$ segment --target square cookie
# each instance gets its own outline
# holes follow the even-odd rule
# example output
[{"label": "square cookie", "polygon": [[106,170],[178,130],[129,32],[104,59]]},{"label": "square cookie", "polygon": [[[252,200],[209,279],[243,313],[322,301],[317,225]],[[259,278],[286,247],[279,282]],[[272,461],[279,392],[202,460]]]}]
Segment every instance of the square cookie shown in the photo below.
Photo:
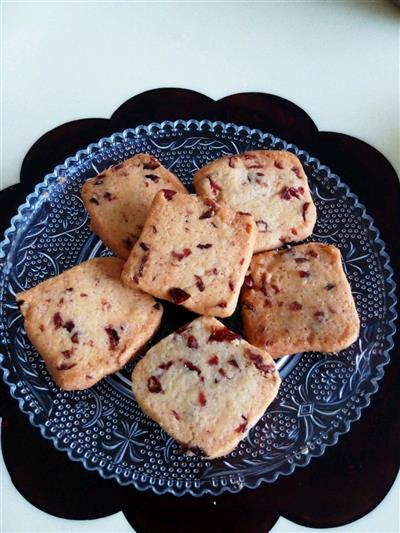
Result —
[{"label": "square cookie", "polygon": [[155,157],[147,154],[138,154],[123,162],[104,171],[96,177],[88,179],[82,187],[81,196],[91,218],[91,228],[115,255],[125,259],[127,258],[143,227],[149,208],[156,193],[161,189],[165,188],[181,192],[187,192],[186,188],[176,176],[165,168]]},{"label": "square cookie", "polygon": [[217,320],[210,317],[201,317],[179,329],[152,347],[134,369],[132,376],[132,386],[135,397],[143,411],[154,420],[171,436],[181,444],[184,451],[201,454],[211,458],[221,457],[231,452],[246,435],[250,428],[256,424],[277,394],[281,380],[274,362],[268,353],[252,346]]},{"label": "square cookie", "polygon": [[149,295],[125,287],[120,280],[123,261],[112,256],[89,260],[39,284],[33,288],[15,295],[24,318],[25,329],[29,339],[43,358],[47,368],[58,386],[66,390],[76,390],[88,388],[107,375],[120,369],[148,342],[159,326],[162,314],[162,306]]},{"label": "square cookie", "polygon": [[253,219],[250,215],[237,213],[228,208],[219,206],[209,198],[203,198],[165,190],[157,193],[151,208],[139,240],[135,245],[123,269],[122,280],[128,286],[139,288],[152,295],[179,304],[199,314],[223,317],[229,316],[234,312],[246,271],[251,259],[256,235],[256,227]]},{"label": "square cookie", "polygon": [[251,262],[250,273],[246,278],[241,302],[245,336],[253,344],[268,351],[274,358],[305,351],[336,352],[345,349],[357,339],[359,334],[359,319],[350,287],[342,267],[340,251],[332,245],[309,243],[281,251],[269,252],[256,255]]},{"label": "square cookie", "polygon": [[302,241],[312,233],[316,220],[316,209],[310,193],[307,177],[299,160],[294,154],[284,151],[259,150],[221,158],[209,163],[194,174],[193,181],[196,192],[200,195],[208,196],[222,205],[226,205],[236,210],[251,213],[256,221],[258,232],[255,248],[255,253],[280,247],[285,243]]}]

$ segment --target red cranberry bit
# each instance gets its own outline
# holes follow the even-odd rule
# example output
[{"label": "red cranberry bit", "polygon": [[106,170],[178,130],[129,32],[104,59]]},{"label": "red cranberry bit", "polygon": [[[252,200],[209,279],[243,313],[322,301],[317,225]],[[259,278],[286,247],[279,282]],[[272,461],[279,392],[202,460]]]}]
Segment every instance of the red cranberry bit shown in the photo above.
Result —
[{"label": "red cranberry bit", "polygon": [[281,198],[286,200],[290,200],[293,197],[299,199],[300,197],[304,192],[304,188],[302,187],[295,188],[293,187],[287,188],[286,186],[281,192]]},{"label": "red cranberry bit", "polygon": [[246,349],[245,352],[246,356],[251,360],[258,370],[259,370],[263,373],[270,373],[275,368],[271,365],[265,363],[264,360],[261,355],[255,352],[253,352],[249,349]]},{"label": "red cranberry bit", "polygon": [[218,356],[215,354],[213,354],[209,359],[207,362],[208,364],[213,366],[218,364],[219,362]]},{"label": "red cranberry bit", "polygon": [[138,272],[133,278],[136,283],[138,283],[139,278],[142,277],[145,265],[149,258],[149,254],[144,254],[141,259]]},{"label": "red cranberry bit", "polygon": [[336,285],[331,283],[329,283],[325,286],[325,290],[328,290],[329,291],[333,289],[333,287],[334,289]]},{"label": "red cranberry bit", "polygon": [[230,168],[236,168],[236,166],[237,158],[233,156],[231,157],[229,157],[228,163]]},{"label": "red cranberry bit", "polygon": [[296,167],[292,167],[291,170],[291,171],[295,173],[296,176],[300,179],[302,179],[301,172],[300,168]]},{"label": "red cranberry bit", "polygon": [[44,332],[44,328],[45,329],[43,324],[40,324],[39,328],[41,332]]},{"label": "red cranberry bit", "polygon": [[316,319],[320,322],[322,322],[325,316],[325,313],[322,311],[318,311],[314,312],[314,314],[315,319]]},{"label": "red cranberry bit", "polygon": [[277,286],[278,285],[272,284],[271,283],[271,287],[276,295],[278,292],[279,294],[280,290]]},{"label": "red cranberry bit", "polygon": [[143,242],[140,242],[139,245],[144,251],[148,251],[150,247],[149,246],[149,245]]},{"label": "red cranberry bit", "polygon": [[76,366],[76,363],[66,364],[68,363],[62,363],[56,367],[58,368],[56,369],[61,370],[68,370]]},{"label": "red cranberry bit", "polygon": [[64,298],[62,298],[64,297],[60,298],[59,302],[58,302],[60,305],[64,303]]},{"label": "red cranberry bit", "polygon": [[251,213],[241,211],[237,211],[237,214],[241,215],[250,216],[251,216]]},{"label": "red cranberry bit", "polygon": [[172,298],[174,302],[175,303],[179,305],[185,301],[189,298],[190,298],[190,294],[179,288],[171,288],[168,292],[169,294]]},{"label": "red cranberry bit", "polygon": [[164,196],[169,202],[172,198],[176,193],[177,192],[172,190],[166,189],[162,189],[162,190],[164,194]]},{"label": "red cranberry bit", "polygon": [[207,402],[206,403],[206,398],[204,393],[200,391],[198,396],[198,400],[199,404],[203,407],[205,406]]},{"label": "red cranberry bit", "polygon": [[147,383],[148,389],[151,393],[158,393],[162,392],[162,387],[160,382],[158,378],[154,376],[152,376],[148,379]]},{"label": "red cranberry bit", "polygon": [[272,303],[270,299],[268,298],[267,297],[264,301],[264,307],[272,307]]},{"label": "red cranberry bit", "polygon": [[209,208],[202,213],[199,218],[200,220],[210,218],[214,216],[215,216],[217,208],[217,204],[212,200],[208,198],[204,198],[203,201],[204,204],[209,207]]},{"label": "red cranberry bit", "polygon": [[314,258],[318,258],[318,254],[313,250],[311,250],[307,252],[307,255],[309,255]]},{"label": "red cranberry bit", "polygon": [[160,364],[158,368],[162,369],[163,370],[167,370],[174,364],[173,361],[167,361],[169,362]]},{"label": "red cranberry bit", "polygon": [[152,225],[152,230],[155,235],[157,233],[157,229],[156,226]]},{"label": "red cranberry bit", "polygon": [[244,422],[238,426],[235,430],[236,432],[240,433],[244,433],[247,427],[247,422]]},{"label": "red cranberry bit", "polygon": [[227,302],[223,301],[217,304],[217,306],[221,308],[226,308],[227,306]]},{"label": "red cranberry bit", "polygon": [[215,197],[216,196],[217,196],[219,191],[223,190],[222,189],[218,184],[213,181],[211,177],[208,177],[209,183],[210,181],[210,186]]},{"label": "red cranberry bit", "polygon": [[199,367],[193,364],[191,361],[186,360],[184,361],[184,365],[188,370],[193,371],[195,371],[199,376],[201,375],[201,371]]},{"label": "red cranberry bit", "polygon": [[72,292],[74,289],[71,287],[70,287],[65,290],[68,292]]},{"label": "red cranberry bit", "polygon": [[268,296],[267,287],[266,273],[264,272],[261,277],[261,281],[260,290],[265,296]]},{"label": "red cranberry bit", "polygon": [[239,368],[239,366],[236,360],[234,359],[230,359],[229,361],[228,359],[228,363],[232,366],[236,368]]},{"label": "red cranberry bit", "polygon": [[123,166],[123,164],[121,163],[113,167],[112,168],[111,170],[113,171],[117,171],[121,169]]},{"label": "red cranberry bit", "polygon": [[113,196],[110,192],[105,192],[103,196],[106,200],[111,201],[115,199],[117,197]]},{"label": "red cranberry bit", "polygon": [[307,258],[295,258],[294,261],[299,264],[302,263],[309,261]]},{"label": "red cranberry bit", "polygon": [[202,292],[206,289],[205,288],[204,282],[203,282],[201,277],[197,275],[195,275],[196,282],[196,286],[200,292]]},{"label": "red cranberry bit", "polygon": [[53,321],[55,328],[55,329],[59,329],[63,324],[63,321],[59,312],[56,312],[53,317]]},{"label": "red cranberry bit", "polygon": [[79,334],[80,333],[76,332],[72,335],[71,340],[71,342],[77,344],[79,344]]},{"label": "red cranberry bit", "polygon": [[249,289],[253,288],[254,284],[254,282],[253,278],[251,274],[247,274],[244,279],[244,283],[245,287]]},{"label": "red cranberry bit", "polygon": [[180,335],[182,335],[190,326],[190,324],[186,323],[188,324],[185,324],[177,329],[176,330],[175,332]]},{"label": "red cranberry bit", "polygon": [[281,161],[275,160],[274,162],[274,166],[279,169],[283,169],[284,167],[283,162]]},{"label": "red cranberry bit", "polygon": [[255,312],[255,308],[253,304],[246,300],[243,300],[242,305],[245,308],[250,310],[251,311]]},{"label": "red cranberry bit", "polygon": [[181,418],[180,416],[175,410],[171,410],[172,413],[176,419],[177,420],[179,421]]},{"label": "red cranberry bit", "polygon": [[252,229],[252,225],[250,223],[246,223],[246,227],[245,228],[247,233],[250,233]]},{"label": "red cranberry bit", "polygon": [[299,272],[298,270],[298,275],[302,278],[308,278],[310,275],[310,273],[306,271],[300,270]]},{"label": "red cranberry bit", "polygon": [[198,243],[197,248],[202,249],[207,249],[212,247],[212,244],[208,243],[204,244],[199,244]]},{"label": "red cranberry bit", "polygon": [[172,256],[179,261],[188,256],[192,253],[190,249],[186,248],[185,247],[181,253],[173,251],[171,253]]},{"label": "red cranberry bit", "polygon": [[146,178],[151,180],[156,183],[159,181],[160,177],[158,175],[152,174],[148,174],[144,176]]},{"label": "red cranberry bit", "polygon": [[267,222],[266,222],[262,220],[258,220],[257,222],[256,220],[256,226],[257,224],[258,231],[263,233],[268,231],[268,226]]},{"label": "red cranberry bit", "polygon": [[226,377],[226,373],[224,369],[223,368],[219,368],[218,371],[221,376]]},{"label": "red cranberry bit", "polygon": [[111,350],[115,349],[119,343],[120,338],[116,330],[110,326],[104,328],[109,338],[109,346]]},{"label": "red cranberry bit", "polygon": [[192,335],[191,334],[188,338],[187,345],[189,348],[194,349],[198,349],[199,347],[196,337]]},{"label": "red cranberry bit", "polygon": [[231,291],[234,291],[235,287],[234,283],[231,281],[233,280],[229,280],[228,285]]},{"label": "red cranberry bit", "polygon": [[209,337],[207,342],[230,342],[234,340],[242,338],[239,335],[225,327],[219,328],[214,327],[213,326],[211,335]]},{"label": "red cranberry bit", "polygon": [[241,258],[240,263],[239,261],[240,265],[243,265],[244,261],[244,258]]},{"label": "red cranberry bit", "polygon": [[75,326],[73,321],[72,320],[68,320],[70,321],[65,322],[63,326],[63,328],[67,329],[68,332],[71,332],[74,328]]},{"label": "red cranberry bit", "polygon": [[297,232],[296,228],[291,228],[291,233],[296,236],[297,234],[298,236],[298,232]]},{"label": "red cranberry bit", "polygon": [[292,311],[297,311],[302,309],[302,304],[301,304],[296,301],[294,301],[289,305],[289,309]]},{"label": "red cranberry bit", "polygon": [[216,267],[214,267],[214,268],[207,272],[209,272],[209,273],[214,275],[218,275],[218,271]]},{"label": "red cranberry bit", "polygon": [[96,205],[100,205],[99,204],[98,198],[97,200],[95,197],[93,197],[89,199],[89,203],[90,202]]},{"label": "red cranberry bit", "polygon": [[143,168],[143,169],[148,170],[153,170],[157,169],[160,165],[154,158],[150,158],[152,159],[146,163],[144,163]]},{"label": "red cranberry bit", "polygon": [[66,350],[61,352],[64,358],[69,359],[71,357],[72,353],[72,351],[70,350]]},{"label": "red cranberry bit", "polygon": [[306,221],[306,214],[308,209],[310,205],[310,204],[311,203],[307,202],[303,204],[302,212],[303,220]]}]

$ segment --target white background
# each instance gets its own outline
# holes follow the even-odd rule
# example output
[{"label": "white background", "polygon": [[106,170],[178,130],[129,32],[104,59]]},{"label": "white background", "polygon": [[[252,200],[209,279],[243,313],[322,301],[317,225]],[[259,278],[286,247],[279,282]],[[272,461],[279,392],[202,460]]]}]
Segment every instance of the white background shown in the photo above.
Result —
[{"label": "white background", "polygon": [[[64,122],[86,117],[109,117],[115,108],[134,94],[157,87],[185,87],[218,98],[237,92],[258,91],[280,95],[298,104],[313,118],[320,130],[344,132],[366,141],[382,152],[399,172],[399,32],[400,10],[385,0],[372,1],[356,0],[229,2],[20,2],[0,0],[2,20],[1,53],[2,64],[1,168],[1,188],[17,182],[23,156],[40,135]],[[46,515],[27,503],[14,488],[4,467],[0,462],[1,486],[0,528],[2,532],[116,532],[132,530],[121,514],[90,522],[66,521]],[[365,518],[335,531],[346,532],[399,532],[399,485],[398,481],[382,504]],[[273,533],[312,530],[295,525],[281,518],[273,529]],[[171,119],[179,118],[171,109]]]}]

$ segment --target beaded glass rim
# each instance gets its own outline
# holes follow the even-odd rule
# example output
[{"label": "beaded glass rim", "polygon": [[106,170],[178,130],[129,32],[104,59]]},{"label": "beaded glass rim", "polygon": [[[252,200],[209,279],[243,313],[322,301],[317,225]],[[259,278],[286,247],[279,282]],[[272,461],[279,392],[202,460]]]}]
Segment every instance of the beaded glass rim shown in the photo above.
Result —
[{"label": "beaded glass rim", "polygon": [[[368,224],[367,230],[373,237],[373,242],[379,252],[382,270],[385,274],[386,298],[387,334],[384,341],[386,349],[380,353],[381,360],[374,370],[374,375],[370,380],[369,389],[361,395],[361,401],[349,411],[347,420],[335,431],[330,434],[328,440],[303,454],[291,464],[284,462],[270,475],[264,474],[254,479],[244,479],[243,483],[230,484],[221,482],[219,486],[202,488],[198,490],[182,487],[178,489],[169,485],[158,487],[151,481],[151,477],[135,479],[126,479],[114,472],[97,465],[91,465],[87,459],[62,443],[58,437],[50,433],[49,428],[43,424],[25,402],[18,383],[11,380],[12,376],[7,366],[7,356],[13,358],[11,353],[0,353],[0,367],[3,371],[3,379],[10,389],[11,396],[17,400],[20,410],[28,415],[31,424],[39,428],[43,437],[52,441],[57,450],[66,452],[70,459],[82,463],[87,470],[95,470],[104,478],[114,478],[122,485],[132,485],[139,490],[152,490],[158,494],[170,493],[180,496],[186,494],[197,496],[205,494],[219,495],[226,491],[238,493],[243,487],[256,488],[263,482],[274,482],[281,475],[289,475],[298,467],[308,465],[312,457],[321,456],[327,447],[336,444],[340,435],[348,432],[352,422],[360,418],[362,410],[370,404],[371,397],[378,389],[378,383],[384,373],[384,367],[389,361],[389,353],[393,345],[393,336],[396,331],[395,320],[397,316],[395,307],[397,303],[393,273],[385,247],[378,230],[375,226],[373,220],[366,212],[365,206],[359,202],[358,198],[340,178],[318,160],[296,146],[270,134],[242,125],[214,121],[190,119],[186,120],[164,121],[160,123],[154,122],[148,125],[140,125],[101,139],[98,143],[92,143],[84,150],[79,150],[75,156],[67,158],[63,164],[56,166],[53,172],[46,175],[43,181],[35,186],[34,191],[27,196],[25,203],[18,208],[18,214],[11,219],[11,226],[5,231],[4,239],[0,244],[0,265],[1,269],[0,288],[0,312],[3,307],[5,273],[13,266],[8,259],[8,254],[12,247],[16,243],[19,229],[23,228],[27,217],[47,192],[47,189],[71,167],[105,146],[127,141],[143,134],[150,136],[155,132],[167,128],[177,131],[181,128],[185,131],[215,133],[243,133],[260,141],[268,140],[281,145],[282,149],[291,151],[315,167],[318,172],[324,172],[328,178],[334,182],[337,187],[343,190],[346,198],[350,199],[354,207],[361,211],[361,216]],[[0,322],[0,333],[3,345],[6,345],[5,323]]]}]

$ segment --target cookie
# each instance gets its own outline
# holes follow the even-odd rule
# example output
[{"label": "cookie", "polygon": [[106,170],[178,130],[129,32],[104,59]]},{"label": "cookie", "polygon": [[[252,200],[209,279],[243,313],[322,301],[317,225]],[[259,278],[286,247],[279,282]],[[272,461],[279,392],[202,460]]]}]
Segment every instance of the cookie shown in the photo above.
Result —
[{"label": "cookie", "polygon": [[91,219],[91,228],[114,254],[125,259],[129,256],[132,247],[138,238],[143,227],[149,208],[156,193],[160,190],[166,188],[184,193],[188,191],[177,177],[163,166],[155,157],[145,154],[138,154],[86,181],[82,188],[81,194],[83,201]]},{"label": "cookie", "polygon": [[15,295],[23,314],[26,334],[43,358],[49,372],[59,387],[68,390],[86,389],[107,375],[120,369],[148,342],[159,326],[162,314],[162,306],[149,295],[125,287],[120,280],[123,261],[112,256],[89,260],[37,285],[33,288]]},{"label": "cookie", "polygon": [[236,213],[228,208],[219,206],[212,200],[165,190],[157,194],[151,207],[139,240],[135,245],[123,269],[122,280],[126,285],[139,288],[157,297],[174,302],[200,314],[223,317],[230,316],[234,311],[247,268],[251,260],[257,228],[251,215]]},{"label": "cookie", "polygon": [[256,221],[258,232],[255,248],[255,253],[280,247],[285,243],[298,242],[311,235],[316,221],[316,209],[311,196],[306,175],[298,158],[290,152],[259,150],[219,159],[207,164],[194,174],[193,181],[196,192],[200,195],[208,196],[220,204],[229,206],[233,209],[251,213]]},{"label": "cookie", "polygon": [[135,397],[143,411],[154,420],[171,436],[181,444],[184,451],[200,454],[212,459],[230,453],[246,435],[250,428],[256,424],[277,394],[281,380],[273,360],[267,352],[252,346],[217,320],[210,317],[200,317],[170,335],[151,348],[135,368],[132,374],[132,386]]},{"label": "cookie", "polygon": [[241,300],[245,337],[253,344],[268,351],[275,358],[304,351],[335,352],[345,349],[355,341],[359,334],[359,319],[350,287],[342,267],[340,251],[332,245],[309,243],[281,251],[273,251],[255,255],[251,263],[250,274],[246,277]]}]

